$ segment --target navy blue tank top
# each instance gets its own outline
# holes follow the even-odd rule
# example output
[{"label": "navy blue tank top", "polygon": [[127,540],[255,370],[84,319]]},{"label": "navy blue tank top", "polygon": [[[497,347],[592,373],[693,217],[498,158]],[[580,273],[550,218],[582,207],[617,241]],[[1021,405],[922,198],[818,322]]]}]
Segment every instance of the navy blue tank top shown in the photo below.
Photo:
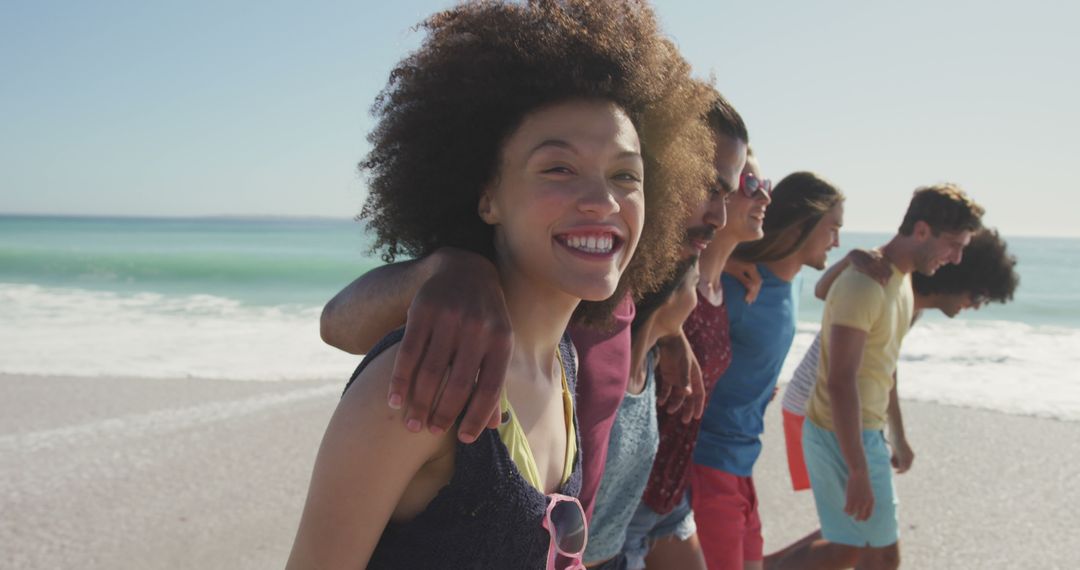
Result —
[{"label": "navy blue tank top", "polygon": [[[527,482],[521,475],[495,430],[486,428],[472,445],[457,442],[453,476],[422,512],[410,521],[388,523],[371,558],[368,568],[413,570],[428,569],[545,569],[550,538],[542,523],[548,502],[547,497]],[[570,392],[576,393],[575,355],[568,336],[564,336],[559,347]],[[365,356],[346,386],[346,390],[371,360],[404,337],[400,329],[386,336]],[[581,486],[580,441],[579,435],[572,474],[558,492],[577,497]]]}]

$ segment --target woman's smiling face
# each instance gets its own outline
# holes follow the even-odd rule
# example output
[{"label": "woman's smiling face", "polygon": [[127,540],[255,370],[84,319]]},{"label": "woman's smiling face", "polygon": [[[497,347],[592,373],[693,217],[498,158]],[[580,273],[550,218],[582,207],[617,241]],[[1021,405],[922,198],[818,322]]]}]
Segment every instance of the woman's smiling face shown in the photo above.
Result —
[{"label": "woman's smiling face", "polygon": [[749,175],[761,180],[762,178],[758,162],[755,156],[748,156],[742,172],[739,189],[731,194],[727,203],[727,225],[720,231],[738,242],[743,242],[759,240],[764,236],[763,225],[766,210],[771,201],[770,195],[762,191],[755,192],[753,197],[748,197],[741,186],[743,180]]},{"label": "woman's smiling face", "polygon": [[481,197],[478,211],[485,221],[496,226],[496,248],[501,270],[515,272],[537,284],[546,284],[575,298],[595,301],[610,298],[636,247],[644,221],[644,172],[639,137],[629,118],[617,105],[604,101],[573,100],[544,107],[530,113],[504,143],[497,178]]}]

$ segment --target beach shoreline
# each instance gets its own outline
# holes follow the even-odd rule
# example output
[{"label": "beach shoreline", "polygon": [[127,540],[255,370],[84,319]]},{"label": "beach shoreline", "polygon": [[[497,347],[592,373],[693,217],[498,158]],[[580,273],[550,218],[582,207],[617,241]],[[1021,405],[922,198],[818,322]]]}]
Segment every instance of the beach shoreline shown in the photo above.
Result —
[{"label": "beach shoreline", "polygon": [[[261,382],[189,379],[83,378],[0,374],[0,487],[4,515],[0,521],[0,567],[13,569],[66,568],[161,568],[234,569],[282,567],[291,546],[318,444],[345,380]],[[1074,484],[1080,474],[1080,423],[905,401],[905,423],[916,457],[912,471],[897,478],[904,568],[1072,568],[1080,564],[1080,549],[1071,536],[1080,523],[1080,491]],[[785,462],[778,402],[767,412],[764,451],[755,474],[768,553],[814,530],[816,520],[810,493],[791,491]]]}]

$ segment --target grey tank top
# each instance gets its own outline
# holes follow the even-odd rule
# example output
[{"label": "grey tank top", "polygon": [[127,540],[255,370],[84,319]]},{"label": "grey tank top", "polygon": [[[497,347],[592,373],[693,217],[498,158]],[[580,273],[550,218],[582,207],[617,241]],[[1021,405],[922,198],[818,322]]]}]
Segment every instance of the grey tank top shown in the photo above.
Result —
[{"label": "grey tank top", "polygon": [[638,394],[626,394],[619,408],[611,431],[606,461],[590,525],[585,561],[594,562],[608,559],[618,554],[623,548],[629,523],[641,500],[658,449],[659,439],[657,419],[654,363],[656,350],[649,352],[646,358],[646,380],[644,389]]}]

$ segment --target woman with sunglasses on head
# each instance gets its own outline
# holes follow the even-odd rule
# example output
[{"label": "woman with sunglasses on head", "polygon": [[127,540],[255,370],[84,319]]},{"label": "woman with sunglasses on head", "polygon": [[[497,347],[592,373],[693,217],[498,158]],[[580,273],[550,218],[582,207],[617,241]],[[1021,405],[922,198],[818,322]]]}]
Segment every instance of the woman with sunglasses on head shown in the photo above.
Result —
[{"label": "woman with sunglasses on head", "polygon": [[657,423],[655,372],[660,355],[656,342],[661,338],[680,334],[683,323],[697,304],[695,289],[698,280],[697,255],[692,255],[679,263],[673,276],[657,291],[647,294],[635,304],[635,317],[631,324],[631,371],[625,395],[617,411],[611,431],[603,473],[597,493],[595,509],[590,520],[588,545],[584,559],[588,568],[603,570],[625,570],[627,564],[625,555],[622,551],[628,526],[645,487],[659,443]]},{"label": "woman with sunglasses on head", "polygon": [[746,303],[746,287],[730,274],[722,278],[723,295],[728,307],[732,356],[731,364],[719,379],[702,416],[701,433],[694,451],[691,481],[691,501],[708,569],[762,568],[764,563],[762,534],[752,470],[760,451],[765,409],[774,396],[776,381],[795,334],[800,270],[804,265],[824,270],[828,251],[839,244],[839,230],[843,222],[843,194],[829,183],[809,172],[797,172],[781,180],[770,195],[760,194],[759,201],[770,204],[763,218],[750,209],[750,225],[762,234],[762,238],[736,247],[728,266],[752,264],[761,277],[761,288],[754,303]]},{"label": "woman with sunglasses on head", "polygon": [[700,119],[710,101],[709,89],[689,77],[689,66],[659,33],[650,8],[632,0],[516,2],[469,2],[437,14],[422,23],[427,36],[420,48],[397,66],[373,110],[379,122],[370,137],[373,149],[361,166],[370,176],[370,195],[362,213],[389,261],[401,254],[421,256],[441,247],[455,247],[488,256],[496,266],[515,337],[502,398],[503,423],[467,445],[456,440],[455,431],[410,433],[398,412],[384,405],[401,332],[390,334],[369,352],[350,381],[324,435],[288,568],[578,568],[586,543],[584,514],[574,498],[581,481],[574,413],[575,352],[563,334],[574,310],[611,315],[608,299],[657,287],[676,259],[685,209],[701,195],[686,188],[702,188],[713,175],[707,152],[709,133]]}]

